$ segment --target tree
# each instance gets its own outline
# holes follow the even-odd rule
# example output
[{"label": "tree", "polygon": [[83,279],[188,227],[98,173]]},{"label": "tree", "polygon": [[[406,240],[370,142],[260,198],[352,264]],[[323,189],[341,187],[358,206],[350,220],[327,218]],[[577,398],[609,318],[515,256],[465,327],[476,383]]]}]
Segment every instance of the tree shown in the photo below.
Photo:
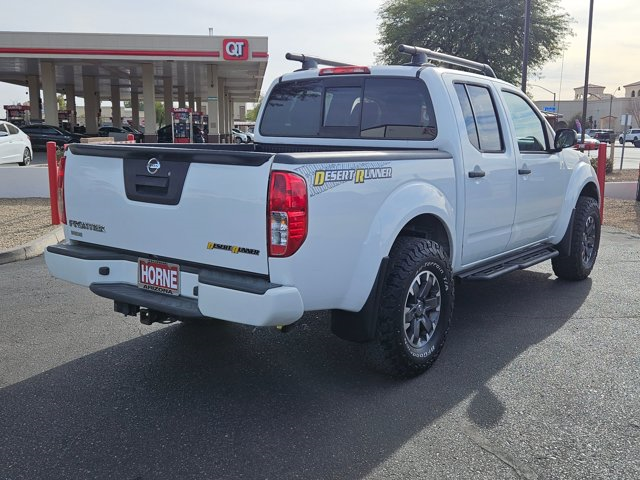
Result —
[{"label": "tree", "polygon": [[156,123],[161,126],[165,125],[165,112],[164,103],[162,102],[156,101],[155,104]]},{"label": "tree", "polygon": [[632,115],[636,121],[636,125],[640,125],[640,98],[635,97],[637,98],[632,99],[631,103],[630,104],[628,113]]},{"label": "tree", "polygon": [[[414,45],[491,65],[498,77],[511,83],[519,84],[521,80],[524,32],[524,0],[388,0],[379,11],[380,22],[378,43],[382,46],[376,58],[383,63],[398,64],[407,63],[409,57],[397,51],[398,44]],[[559,0],[537,0],[532,2],[528,69],[534,74],[547,62],[560,56],[565,46],[566,37],[572,35],[569,16],[559,6]]]},{"label": "tree", "polygon": [[254,104],[254,107],[246,112],[245,116],[247,121],[251,121],[255,122],[261,106],[264,97],[260,96],[258,102],[258,103]]}]

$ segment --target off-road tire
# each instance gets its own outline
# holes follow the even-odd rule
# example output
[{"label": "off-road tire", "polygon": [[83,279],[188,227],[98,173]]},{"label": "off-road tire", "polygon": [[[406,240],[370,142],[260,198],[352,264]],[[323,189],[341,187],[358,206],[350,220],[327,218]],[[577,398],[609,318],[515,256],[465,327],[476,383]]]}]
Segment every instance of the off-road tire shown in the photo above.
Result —
[{"label": "off-road tire", "polygon": [[562,279],[575,281],[586,279],[592,270],[598,253],[601,229],[601,223],[599,205],[597,201],[590,197],[580,196],[576,205],[571,242],[571,251],[570,255],[557,256],[552,259],[552,267],[556,276]]},{"label": "off-road tire", "polygon": [[444,344],[451,320],[454,302],[454,286],[449,260],[443,248],[434,241],[410,237],[400,237],[391,250],[387,272],[384,280],[378,313],[376,339],[368,345],[368,360],[373,368],[393,376],[405,378],[419,375],[428,369],[436,360]]}]

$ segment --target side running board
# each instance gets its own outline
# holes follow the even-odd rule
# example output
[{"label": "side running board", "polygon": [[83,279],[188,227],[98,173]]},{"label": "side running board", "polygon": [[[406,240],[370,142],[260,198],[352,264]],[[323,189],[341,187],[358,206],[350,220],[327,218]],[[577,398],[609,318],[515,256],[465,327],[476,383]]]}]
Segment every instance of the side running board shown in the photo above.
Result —
[{"label": "side running board", "polygon": [[500,259],[489,263],[463,272],[457,275],[460,278],[468,280],[491,280],[501,275],[517,270],[527,268],[557,256],[559,253],[554,247],[546,245],[547,246],[537,246],[508,257],[504,257]]}]

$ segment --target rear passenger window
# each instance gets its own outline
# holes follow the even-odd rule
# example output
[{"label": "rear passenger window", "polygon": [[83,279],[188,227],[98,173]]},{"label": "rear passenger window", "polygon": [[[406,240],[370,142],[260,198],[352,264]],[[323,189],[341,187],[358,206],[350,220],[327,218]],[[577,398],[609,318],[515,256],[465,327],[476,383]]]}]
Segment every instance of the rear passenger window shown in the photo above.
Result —
[{"label": "rear passenger window", "polygon": [[470,102],[465,86],[461,84],[455,84],[454,87],[456,91],[462,110],[468,137],[471,143],[480,151],[480,144],[476,124]]},{"label": "rear passenger window", "polygon": [[489,88],[483,86],[457,83],[455,87],[463,113],[468,136],[471,143],[482,152],[502,152],[504,149],[501,132],[495,107]]},{"label": "rear passenger window", "polygon": [[6,128],[7,128],[10,135],[14,135],[19,133],[19,132],[18,128],[11,124],[6,124]]}]

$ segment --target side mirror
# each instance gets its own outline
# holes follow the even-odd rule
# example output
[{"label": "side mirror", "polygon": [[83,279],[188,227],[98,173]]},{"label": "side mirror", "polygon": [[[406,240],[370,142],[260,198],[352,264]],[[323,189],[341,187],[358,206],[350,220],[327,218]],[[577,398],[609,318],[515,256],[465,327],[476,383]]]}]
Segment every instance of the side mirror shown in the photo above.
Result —
[{"label": "side mirror", "polygon": [[5,137],[9,135],[6,131],[0,131],[0,137]]},{"label": "side mirror", "polygon": [[578,139],[576,131],[572,129],[561,129],[556,132],[554,143],[555,150],[560,150],[574,146],[578,143]]}]

